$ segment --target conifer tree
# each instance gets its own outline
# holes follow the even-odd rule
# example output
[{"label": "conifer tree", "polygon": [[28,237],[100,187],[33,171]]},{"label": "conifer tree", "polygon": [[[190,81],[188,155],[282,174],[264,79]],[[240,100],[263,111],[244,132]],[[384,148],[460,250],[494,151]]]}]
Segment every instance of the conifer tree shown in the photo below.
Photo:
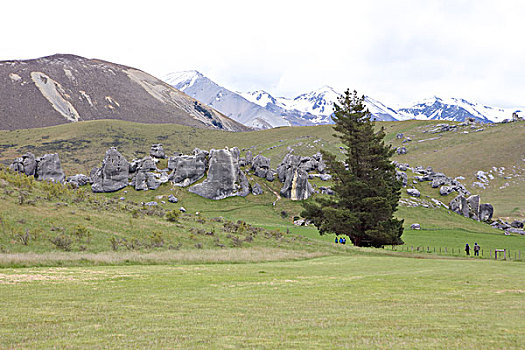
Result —
[{"label": "conifer tree", "polygon": [[383,128],[376,132],[369,112],[364,105],[364,97],[358,97],[357,93],[347,90],[334,105],[335,136],[339,137],[345,147],[345,157],[344,162],[336,160],[336,156],[322,150],[323,157],[334,180],[334,196],[318,198],[305,202],[302,216],[312,221],[322,234],[331,233],[348,236],[354,245],[377,247],[402,244],[403,221],[393,218],[393,214],[396,210],[400,196],[401,183],[396,179],[395,168],[390,159],[394,152],[391,146],[386,146],[384,142],[385,133]]}]

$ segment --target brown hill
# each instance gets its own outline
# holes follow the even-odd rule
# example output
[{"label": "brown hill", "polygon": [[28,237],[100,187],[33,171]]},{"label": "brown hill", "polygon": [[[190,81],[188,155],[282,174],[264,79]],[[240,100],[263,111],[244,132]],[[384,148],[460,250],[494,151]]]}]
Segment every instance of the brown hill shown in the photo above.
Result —
[{"label": "brown hill", "polygon": [[101,119],[115,119],[145,123],[172,123],[198,127],[220,129],[232,131],[244,131],[249,129],[226,117],[217,111],[200,103],[187,95],[156,78],[138,69],[99,60],[70,55],[55,55],[31,60],[0,61],[0,129],[10,130],[43,127],[79,121]]}]

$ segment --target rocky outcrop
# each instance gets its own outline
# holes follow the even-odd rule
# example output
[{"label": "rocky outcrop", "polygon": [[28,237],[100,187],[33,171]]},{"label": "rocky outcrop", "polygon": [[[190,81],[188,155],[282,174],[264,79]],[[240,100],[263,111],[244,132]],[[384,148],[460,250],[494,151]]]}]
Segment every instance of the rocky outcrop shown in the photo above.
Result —
[{"label": "rocky outcrop", "polygon": [[151,157],[164,159],[165,157],[165,153],[162,144],[153,144],[151,147],[150,151],[150,155]]},{"label": "rocky outcrop", "polygon": [[198,149],[194,149],[194,156],[185,155],[181,155],[169,158],[168,167],[173,172],[168,176],[175,186],[179,186],[186,187],[194,183],[203,178],[206,172],[207,160],[207,152]]},{"label": "rocky outcrop", "polygon": [[485,204],[480,204],[480,210],[479,217],[481,221],[483,221],[490,222],[492,219],[494,211],[494,209],[492,205],[488,203],[483,203]]},{"label": "rocky outcrop", "polygon": [[301,157],[294,155],[290,152],[285,157],[277,169],[277,173],[280,181],[284,183],[284,184],[280,191],[281,195],[292,200],[304,200],[309,198],[314,191],[312,186],[308,181],[308,174],[306,169],[311,169],[315,167],[311,157]]},{"label": "rocky outcrop", "polygon": [[28,176],[34,176],[36,172],[37,163],[34,154],[33,154],[29,152],[18,158],[11,164],[10,168],[15,171],[22,173],[23,173]]},{"label": "rocky outcrop", "polygon": [[252,194],[255,195],[259,195],[263,194],[263,191],[261,186],[257,183],[255,183],[252,187]]},{"label": "rocky outcrop", "polygon": [[209,167],[206,180],[189,188],[190,192],[195,193],[205,198],[217,200],[233,196],[245,196],[249,194],[250,190],[248,181],[245,174],[241,170],[239,166],[239,150],[235,146],[232,150],[227,149],[214,150],[213,148],[210,152]]},{"label": "rocky outcrop", "polygon": [[169,178],[168,173],[164,170],[158,170],[156,166],[155,161],[152,157],[149,156],[142,159],[133,161],[130,166],[130,173],[132,173],[132,179],[130,185],[134,187],[136,191],[137,190],[154,190],[158,188],[162,183],[168,182]]},{"label": "rocky outcrop", "polygon": [[406,173],[401,171],[397,171],[396,169],[396,176],[397,180],[401,182],[403,187],[406,187],[408,182],[408,177]]},{"label": "rocky outcrop", "polygon": [[260,178],[264,178],[269,181],[273,181],[274,180],[274,176],[272,171],[270,168],[270,159],[259,154],[253,159],[251,168],[254,173],[254,175],[260,177]]},{"label": "rocky outcrop", "polygon": [[459,214],[472,219],[479,221],[490,221],[492,217],[493,213],[493,208],[491,204],[481,204],[479,195],[473,195],[466,198],[462,195],[459,195],[451,201],[449,205],[449,209]]},{"label": "rocky outcrop", "polygon": [[130,167],[128,162],[118,151],[114,146],[107,151],[101,166],[100,168],[94,168],[91,172],[90,176],[93,182],[92,187],[92,192],[114,192],[120,190],[128,185],[129,169]]},{"label": "rocky outcrop", "polygon": [[72,187],[77,188],[91,183],[91,178],[83,174],[75,174],[77,175],[70,176],[66,178],[65,182],[71,185]]},{"label": "rocky outcrop", "polygon": [[52,181],[56,183],[61,183],[65,180],[65,175],[61,167],[59,156],[55,153],[56,154],[46,154],[38,159],[37,158],[37,163],[35,177],[38,180],[44,181],[42,180]]},{"label": "rocky outcrop", "polygon": [[408,189],[406,190],[408,195],[415,197],[420,197],[421,195],[420,191],[416,189]]}]

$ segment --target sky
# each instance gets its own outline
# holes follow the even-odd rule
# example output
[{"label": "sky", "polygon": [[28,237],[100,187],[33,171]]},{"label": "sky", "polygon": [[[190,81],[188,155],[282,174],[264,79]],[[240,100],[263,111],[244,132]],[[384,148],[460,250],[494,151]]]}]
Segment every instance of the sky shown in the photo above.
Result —
[{"label": "sky", "polygon": [[238,1],[121,1],[111,0],[69,1],[13,1],[2,3],[0,60],[29,59],[60,53],[68,53],[90,58],[97,58],[141,69],[160,78],[170,72],[195,69],[221,85],[235,91],[265,90],[275,96],[292,97],[328,84],[340,92],[348,88],[379,100],[393,107],[406,106],[416,101],[434,96],[458,97],[492,106],[505,107],[525,106],[525,0],[441,0],[388,0],[296,1],[292,0]]}]

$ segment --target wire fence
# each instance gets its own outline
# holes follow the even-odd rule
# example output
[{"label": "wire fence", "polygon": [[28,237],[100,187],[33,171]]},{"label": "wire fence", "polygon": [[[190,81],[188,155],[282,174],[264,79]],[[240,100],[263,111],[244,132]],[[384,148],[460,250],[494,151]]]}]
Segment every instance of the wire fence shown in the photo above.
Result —
[{"label": "wire fence", "polygon": [[432,254],[443,256],[460,256],[474,258],[503,260],[524,261],[525,257],[520,250],[516,250],[492,248],[487,249],[481,248],[476,254],[471,247],[468,255],[464,247],[459,248],[455,247],[440,247],[424,246],[402,245],[396,246],[388,246],[384,248],[394,251],[407,252],[411,253]]}]

